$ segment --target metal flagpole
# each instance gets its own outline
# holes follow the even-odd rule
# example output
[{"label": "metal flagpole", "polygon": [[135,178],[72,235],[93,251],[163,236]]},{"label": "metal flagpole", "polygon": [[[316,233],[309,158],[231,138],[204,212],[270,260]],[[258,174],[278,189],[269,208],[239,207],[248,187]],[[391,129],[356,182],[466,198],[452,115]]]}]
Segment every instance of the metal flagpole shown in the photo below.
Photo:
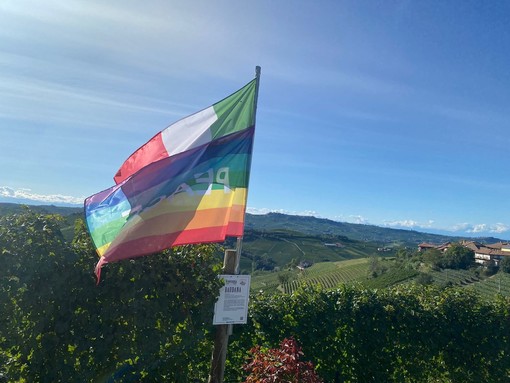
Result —
[{"label": "metal flagpole", "polygon": [[[257,106],[258,102],[259,84],[260,83],[261,67],[256,65],[255,72],[256,82],[254,100],[254,117],[253,121],[254,127],[256,124]],[[240,259],[242,248],[243,237],[238,237],[236,245],[236,263],[235,274],[239,274],[240,264]],[[247,194],[249,190],[247,187]],[[250,167],[251,169],[251,162]]]},{"label": "metal flagpole", "polygon": [[[233,325],[231,324],[224,325],[216,325],[216,330],[214,343],[214,347],[212,355],[211,368],[208,383],[223,383],[225,366],[229,336],[232,335]],[[243,237],[238,237],[235,250],[225,250],[224,260],[223,273],[226,275],[231,274],[239,275],[240,263],[240,258],[241,254]],[[254,118],[253,122],[255,127],[259,87],[261,68],[260,66],[256,66],[256,81],[254,105]]]}]

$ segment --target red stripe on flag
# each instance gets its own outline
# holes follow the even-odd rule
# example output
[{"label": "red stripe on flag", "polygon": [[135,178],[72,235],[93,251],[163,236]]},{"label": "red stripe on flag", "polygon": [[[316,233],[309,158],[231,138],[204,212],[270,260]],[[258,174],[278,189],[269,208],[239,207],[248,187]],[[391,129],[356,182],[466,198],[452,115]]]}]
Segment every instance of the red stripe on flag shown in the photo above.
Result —
[{"label": "red stripe on flag", "polygon": [[114,181],[118,184],[147,165],[162,159],[168,157],[168,153],[163,143],[161,133],[161,131],[145,144],[134,152],[123,164],[114,177]]},{"label": "red stripe on flag", "polygon": [[[114,262],[122,259],[140,257],[158,252],[163,249],[186,244],[208,243],[221,242],[225,240],[227,233],[227,228],[230,228],[230,225],[224,226],[185,230],[181,232],[153,236],[149,236],[122,243],[116,246],[111,246],[101,259],[104,259],[103,263]],[[243,224],[234,223],[231,228],[240,236],[242,235],[242,228]]]},{"label": "red stripe on flag", "polygon": [[226,232],[226,236],[240,237],[243,236],[244,230],[244,222],[229,222],[227,226]]}]

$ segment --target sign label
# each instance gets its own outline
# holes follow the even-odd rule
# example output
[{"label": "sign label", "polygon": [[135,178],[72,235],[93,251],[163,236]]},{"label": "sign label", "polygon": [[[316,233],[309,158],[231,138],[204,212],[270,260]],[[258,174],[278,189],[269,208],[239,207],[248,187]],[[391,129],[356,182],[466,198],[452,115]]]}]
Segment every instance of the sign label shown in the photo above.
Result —
[{"label": "sign label", "polygon": [[225,285],[220,290],[220,295],[215,305],[213,321],[213,325],[230,324],[247,324],[247,316],[249,299],[249,295],[251,279],[251,275],[219,275],[219,277],[225,281]]}]

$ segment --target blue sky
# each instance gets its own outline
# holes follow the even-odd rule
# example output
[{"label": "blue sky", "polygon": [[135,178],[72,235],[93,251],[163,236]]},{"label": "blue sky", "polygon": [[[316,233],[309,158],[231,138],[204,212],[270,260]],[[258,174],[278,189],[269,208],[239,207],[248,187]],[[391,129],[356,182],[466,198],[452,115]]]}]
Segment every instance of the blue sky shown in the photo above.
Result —
[{"label": "blue sky", "polygon": [[256,64],[262,67],[256,138],[248,205],[251,212],[279,211],[294,214],[308,214],[342,221],[426,230],[445,230],[455,234],[510,238],[510,161],[508,128],[510,121],[510,29],[507,22],[510,2],[447,1],[149,1],[3,0],[0,5],[0,199],[5,201],[75,202],[113,185],[112,178],[122,162],[143,143],[172,122],[215,103],[253,79]]}]

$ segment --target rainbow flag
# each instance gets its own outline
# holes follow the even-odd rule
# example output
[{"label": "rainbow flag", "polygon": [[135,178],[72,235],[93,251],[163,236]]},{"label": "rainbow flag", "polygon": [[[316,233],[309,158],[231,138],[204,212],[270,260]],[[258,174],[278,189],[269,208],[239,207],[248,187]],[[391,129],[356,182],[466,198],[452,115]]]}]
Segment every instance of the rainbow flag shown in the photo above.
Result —
[{"label": "rainbow flag", "polygon": [[178,245],[224,241],[227,236],[243,236],[244,221],[255,125],[255,114],[258,77],[238,91],[212,106],[176,122],[157,134],[128,158],[114,177],[116,185],[87,198],[84,203],[87,226],[100,258],[95,269],[99,281],[101,267],[107,263],[151,254]]}]

